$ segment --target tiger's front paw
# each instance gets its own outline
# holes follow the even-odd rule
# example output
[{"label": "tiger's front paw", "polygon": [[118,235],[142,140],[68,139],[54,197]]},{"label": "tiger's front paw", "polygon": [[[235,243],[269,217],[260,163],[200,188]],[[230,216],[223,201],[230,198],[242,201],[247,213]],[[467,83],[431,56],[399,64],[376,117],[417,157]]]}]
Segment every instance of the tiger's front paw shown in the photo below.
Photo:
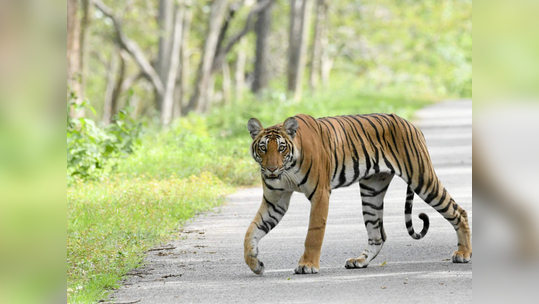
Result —
[{"label": "tiger's front paw", "polygon": [[301,263],[301,261],[295,269],[294,268],[294,273],[297,274],[318,274],[319,272],[319,268],[317,267],[312,263]]},{"label": "tiger's front paw", "polygon": [[453,263],[467,263],[471,260],[472,252],[470,251],[458,250],[453,253],[452,260]]},{"label": "tiger's front paw", "polygon": [[265,268],[263,262],[262,262],[255,257],[249,256],[246,258],[246,262],[247,264],[254,273],[258,275],[262,275],[264,272]]},{"label": "tiger's front paw", "polygon": [[349,269],[360,268],[366,268],[368,265],[368,261],[367,263],[364,257],[360,257],[358,258],[351,258],[347,260],[345,264],[345,268]]}]

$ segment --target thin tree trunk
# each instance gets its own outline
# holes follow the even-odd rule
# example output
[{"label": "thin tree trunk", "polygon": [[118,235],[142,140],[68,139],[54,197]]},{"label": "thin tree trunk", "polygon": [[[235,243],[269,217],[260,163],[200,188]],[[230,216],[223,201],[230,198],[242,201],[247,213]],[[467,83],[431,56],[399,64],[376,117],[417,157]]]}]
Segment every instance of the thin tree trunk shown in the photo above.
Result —
[{"label": "thin tree trunk", "polygon": [[184,11],[182,7],[177,6],[176,10],[173,37],[172,44],[172,48],[170,56],[170,64],[168,72],[161,114],[161,124],[165,126],[169,125],[173,117],[173,105],[174,89],[179,69],[180,55],[180,44],[182,40],[183,13]]},{"label": "thin tree trunk", "polygon": [[[266,8],[258,13],[258,17],[255,25],[256,41],[256,55],[254,73],[254,80],[252,86],[252,92],[257,93],[266,88],[267,88],[269,80],[269,66],[268,68],[269,58],[268,40],[271,28],[272,7],[273,1]],[[266,0],[258,0],[258,3],[264,2]]]},{"label": "thin tree trunk", "polygon": [[246,46],[246,39],[241,39],[238,52],[235,71],[235,99],[240,102],[243,98],[243,93],[245,86],[245,72],[246,54],[245,50]]},{"label": "thin tree trunk", "polygon": [[119,104],[118,102],[123,88],[126,70],[126,62],[128,54],[124,50],[120,50],[120,65],[117,78],[112,97],[111,108],[111,122],[115,122],[115,116],[118,112],[119,108]]},{"label": "thin tree trunk", "polygon": [[232,90],[230,69],[227,61],[224,61],[222,65],[223,79],[222,85],[224,102],[226,104],[230,104],[232,99]]},{"label": "thin tree trunk", "polygon": [[322,45],[322,37],[325,36],[325,27],[327,7],[325,1],[326,0],[317,0],[316,8],[315,30],[311,58],[311,67],[309,81],[309,85],[312,92],[318,85],[321,74]]},{"label": "thin tree trunk", "polygon": [[[78,17],[78,0],[68,0],[67,3],[67,81],[68,89],[75,97],[75,103],[78,104],[82,103],[82,93],[80,69],[81,60],[80,57],[80,21]],[[80,110],[76,112],[72,110],[70,115],[75,118],[84,116],[84,110]]]},{"label": "thin tree trunk", "polygon": [[185,4],[184,13],[184,17],[182,29],[182,39],[180,46],[180,69],[178,77],[176,86],[176,90],[174,94],[175,101],[174,102],[174,118],[180,117],[185,107],[187,92],[188,87],[190,78],[190,52],[188,43],[192,18],[193,13],[191,7]]},{"label": "thin tree trunk", "polygon": [[304,74],[305,61],[310,23],[310,16],[312,5],[312,0],[292,0],[289,45],[288,87],[288,91],[292,94],[294,100],[298,102],[301,98],[302,92],[303,72]]},{"label": "thin tree trunk", "polygon": [[119,54],[120,50],[118,46],[115,46],[114,50],[111,55],[108,68],[107,84],[106,88],[104,101],[103,106],[103,116],[102,120],[104,125],[107,125],[111,123],[113,112],[113,101],[114,90],[116,82],[116,77],[118,68]]},{"label": "thin tree trunk", "polygon": [[333,60],[329,57],[328,50],[328,16],[328,2],[325,0],[318,0],[323,2],[321,15],[323,20],[320,40],[321,46],[320,45],[321,50],[320,59],[320,76],[322,85],[326,87],[329,83],[329,77],[331,68],[333,64]]},{"label": "thin tree trunk", "polygon": [[81,97],[84,98],[85,94],[87,67],[87,54],[88,34],[88,30],[90,23],[91,17],[90,17],[93,11],[90,4],[91,0],[81,0],[82,8],[82,16],[80,28],[80,52],[79,56],[80,60],[81,87]]},{"label": "thin tree trunk", "polygon": [[[332,68],[334,60],[334,59],[330,58],[327,51],[327,48],[324,47],[322,52],[321,65],[321,79],[322,85],[326,87],[329,85],[330,79],[330,72]],[[322,45],[327,45],[327,39],[326,37],[326,41],[323,40]]]},{"label": "thin tree trunk", "polygon": [[209,19],[209,23],[208,32],[206,36],[204,49],[201,61],[198,69],[197,78],[193,94],[186,109],[186,112],[196,109],[199,113],[206,109],[206,105],[208,93],[208,87],[210,83],[211,74],[218,38],[225,14],[226,14],[228,5],[228,0],[215,0],[212,5],[211,12]]},{"label": "thin tree trunk", "polygon": [[174,22],[173,18],[174,10],[173,0],[159,0],[159,12],[157,21],[159,26],[159,49],[157,67],[156,69],[159,74],[161,80],[165,85],[168,74],[170,61],[171,55],[170,57],[172,46],[173,30]]},{"label": "thin tree trunk", "polygon": [[207,101],[201,111],[202,113],[206,113],[214,102],[215,92],[215,75],[211,75],[210,78],[208,86],[207,97]]}]

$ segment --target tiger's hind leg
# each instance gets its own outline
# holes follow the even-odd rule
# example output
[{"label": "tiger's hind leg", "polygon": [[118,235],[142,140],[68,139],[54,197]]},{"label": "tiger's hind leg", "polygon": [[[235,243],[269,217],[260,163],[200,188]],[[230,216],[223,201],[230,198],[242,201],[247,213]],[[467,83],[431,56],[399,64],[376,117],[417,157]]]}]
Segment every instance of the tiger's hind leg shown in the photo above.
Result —
[{"label": "tiger's hind leg", "polygon": [[436,175],[433,175],[431,182],[425,181],[426,185],[432,185],[432,186],[424,188],[413,183],[411,185],[412,188],[423,200],[437,211],[452,225],[456,232],[458,240],[458,249],[453,253],[452,258],[453,263],[467,263],[471,260],[472,252],[469,223],[466,211],[456,203]]},{"label": "tiger's hind leg", "polygon": [[349,269],[354,268],[366,268],[370,261],[378,255],[381,250],[386,239],[386,236],[383,225],[383,208],[384,204],[383,200],[387,191],[389,185],[393,177],[393,174],[380,173],[360,181],[360,189],[364,222],[366,228],[368,233],[368,247],[356,258],[351,258],[346,261],[345,267]]}]

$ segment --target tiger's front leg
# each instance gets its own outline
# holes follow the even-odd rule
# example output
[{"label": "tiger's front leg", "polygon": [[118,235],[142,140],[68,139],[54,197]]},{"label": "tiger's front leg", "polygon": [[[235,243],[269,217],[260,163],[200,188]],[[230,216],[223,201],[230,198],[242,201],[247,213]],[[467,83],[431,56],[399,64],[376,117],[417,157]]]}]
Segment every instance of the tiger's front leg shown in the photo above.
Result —
[{"label": "tiger's front leg", "polygon": [[258,258],[258,242],[278,224],[285,214],[288,209],[292,192],[273,191],[264,189],[264,196],[260,207],[254,219],[251,223],[246,233],[244,243],[244,254],[245,262],[255,274],[262,275],[264,271],[264,264]]},{"label": "tiger's front leg", "polygon": [[330,191],[320,189],[311,196],[311,210],[310,214],[309,227],[305,243],[305,249],[304,253],[300,259],[297,266],[294,271],[297,274],[314,274],[319,273],[320,265],[320,259],[321,249],[324,237],[328,212]]}]

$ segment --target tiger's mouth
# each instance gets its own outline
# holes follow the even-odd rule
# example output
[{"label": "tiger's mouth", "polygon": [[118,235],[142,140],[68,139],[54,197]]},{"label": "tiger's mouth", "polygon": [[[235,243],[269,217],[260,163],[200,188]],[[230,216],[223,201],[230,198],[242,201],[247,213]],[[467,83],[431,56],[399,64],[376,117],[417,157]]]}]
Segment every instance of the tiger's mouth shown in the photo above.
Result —
[{"label": "tiger's mouth", "polygon": [[265,175],[266,179],[280,179],[281,177],[281,173],[277,174],[272,174],[274,173]]}]

